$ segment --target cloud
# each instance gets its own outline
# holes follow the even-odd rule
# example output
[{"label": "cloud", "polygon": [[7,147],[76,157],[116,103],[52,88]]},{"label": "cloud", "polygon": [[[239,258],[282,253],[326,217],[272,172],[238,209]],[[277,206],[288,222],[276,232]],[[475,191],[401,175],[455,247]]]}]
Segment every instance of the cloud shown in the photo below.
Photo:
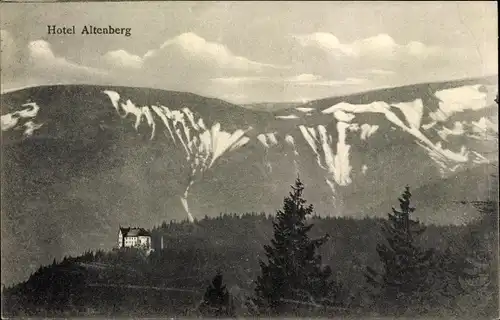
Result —
[{"label": "cloud", "polygon": [[335,55],[342,56],[352,56],[356,54],[349,45],[341,44],[339,39],[331,33],[320,32],[316,32],[316,33],[300,35],[292,35],[303,47],[314,46],[326,50]]},{"label": "cloud", "polygon": [[55,75],[61,76],[62,75],[70,75],[74,77],[84,77],[90,75],[104,75],[107,73],[102,70],[77,64],[69,61],[62,57],[57,57],[52,50],[50,45],[47,41],[41,40],[37,40],[29,43],[28,46],[29,57],[32,67],[38,74],[47,76],[48,77]]},{"label": "cloud", "polygon": [[314,47],[322,49],[337,57],[360,58],[372,58],[391,59],[402,58],[403,56],[423,59],[440,54],[443,50],[436,46],[429,46],[417,41],[411,41],[404,45],[398,44],[392,37],[387,34],[379,34],[374,36],[348,43],[341,43],[339,39],[330,33],[320,32],[309,34],[301,34],[293,36],[302,47]]},{"label": "cloud", "polygon": [[224,77],[211,79],[212,82],[228,86],[239,86],[248,84],[263,83],[268,83],[281,84],[289,86],[330,86],[332,87],[350,85],[358,85],[366,83],[368,79],[355,78],[351,77],[341,80],[332,80],[326,79],[319,75],[309,74],[300,74],[295,76],[283,77]]},{"label": "cloud", "polygon": [[[123,49],[108,52],[101,57],[119,81],[127,85],[137,85],[151,87],[164,88],[172,90],[197,92],[209,82],[211,78],[236,76],[245,77],[259,77],[269,73],[274,73],[278,70],[287,69],[285,67],[257,61],[235,54],[226,46],[220,43],[208,41],[192,32],[187,32],[169,39],[157,48],[150,49],[142,56],[131,53]],[[220,96],[224,92],[218,92]]]},{"label": "cloud", "polygon": [[109,78],[108,73],[104,70],[78,64],[70,61],[63,57],[57,56],[53,51],[50,43],[44,40],[37,40],[28,42],[16,41],[11,35],[9,31],[1,30],[1,73],[3,80],[2,87],[2,91],[30,86],[49,84],[86,83],[92,83],[99,84]]},{"label": "cloud", "polygon": [[[356,92],[361,90],[365,90],[366,85],[371,84],[368,79],[349,77],[342,79],[329,79],[317,74],[309,73],[300,73],[295,75],[253,76],[237,76],[219,77],[211,78],[208,84],[202,88],[202,93],[208,93],[212,96],[224,97],[225,100],[236,103],[285,101],[290,102],[294,101],[303,102],[316,99],[329,97],[348,92]],[[230,95],[235,93],[246,95],[245,99]]]},{"label": "cloud", "polygon": [[[306,70],[310,73],[320,74],[326,77],[333,74],[337,78],[368,78],[367,85],[360,90],[367,90],[385,87],[407,85],[415,83],[442,81],[485,75],[497,65],[493,57],[497,57],[497,50],[481,50],[470,47],[437,46],[414,40],[399,43],[390,35],[383,33],[350,42],[342,41],[331,33],[317,32],[308,34],[296,34],[292,36],[298,50],[303,50],[301,64],[294,69]],[[490,52],[490,56],[484,53]]]},{"label": "cloud", "polygon": [[230,86],[237,86],[239,85],[252,83],[259,82],[265,82],[272,81],[272,79],[263,77],[220,77],[216,78],[213,78],[209,80],[214,83],[219,84]]},{"label": "cloud", "polygon": [[[82,83],[106,84],[148,87],[180,91],[188,91],[204,95],[219,97],[234,101],[286,101],[321,98],[352,93],[371,89],[423,82],[445,80],[467,76],[477,64],[467,62],[475,53],[462,48],[445,48],[428,45],[418,41],[411,41],[405,44],[399,44],[390,36],[384,33],[350,42],[343,42],[331,33],[319,32],[308,34],[296,34],[291,37],[281,35],[286,41],[272,53],[260,56],[273,57],[268,61],[263,58],[257,59],[237,41],[226,37],[227,45],[205,39],[193,32],[182,33],[170,38],[157,46],[140,46],[141,53],[122,48],[87,57],[82,55],[82,61],[89,61],[86,66],[55,52],[47,41],[20,42],[7,31],[2,30],[2,77],[7,70],[11,76],[7,87],[21,87],[27,84]],[[20,66],[17,70],[11,66],[16,63]],[[492,57],[497,55],[496,51],[490,51]],[[248,52],[243,56],[237,52]]]},{"label": "cloud", "polygon": [[285,81],[294,82],[309,82],[316,81],[322,79],[322,77],[317,75],[311,74],[307,73],[309,74],[302,74],[284,79]]},{"label": "cloud", "polygon": [[124,50],[119,50],[108,52],[104,56],[108,62],[121,67],[139,68],[143,66],[154,68],[158,67],[163,68],[168,67],[169,69],[177,63],[181,63],[185,66],[189,64],[192,69],[208,68],[206,67],[222,68],[227,70],[260,71],[267,68],[276,69],[281,69],[286,67],[254,61],[242,56],[238,56],[223,44],[208,41],[192,32],[188,32],[179,35],[166,41],[158,48],[147,51],[145,55],[141,57],[130,53]]},{"label": "cloud", "polygon": [[126,51],[121,49],[122,50],[118,50],[107,52],[103,57],[106,63],[111,66],[122,68],[129,68],[138,69],[142,67],[143,63],[143,58],[137,55],[130,54]]},{"label": "cloud", "polygon": [[357,78],[351,77],[349,77],[343,80],[324,80],[302,81],[295,81],[292,83],[304,86],[316,86],[337,87],[346,86],[359,85],[367,83],[369,81],[366,79]]},{"label": "cloud", "polygon": [[369,70],[365,70],[360,73],[362,73],[372,75],[382,75],[380,76],[389,75],[394,75],[395,73],[395,72],[391,70],[379,69],[371,69]]},{"label": "cloud", "polygon": [[[55,53],[50,43],[44,40],[31,41],[23,47],[26,55],[21,64],[27,69],[24,81],[12,81],[11,87],[19,87],[26,83],[48,84],[79,83],[110,84],[130,86],[142,86],[184,91],[200,92],[212,77],[238,75],[247,77],[261,75],[278,70],[286,69],[286,67],[260,62],[235,54],[223,44],[208,41],[193,33],[183,33],[166,41],[158,48],[149,50],[143,55],[134,54],[124,49],[113,50],[100,55],[100,59],[93,59],[94,65],[85,65],[77,63]],[[14,41],[8,32],[2,30],[2,62],[14,60],[15,55],[11,49]],[[227,92],[217,92],[219,96]]]},{"label": "cloud", "polygon": [[172,49],[181,51],[184,55],[189,57],[194,60],[200,60],[209,63],[214,63],[219,67],[231,69],[246,70],[259,70],[263,68],[281,68],[281,67],[269,64],[253,61],[244,57],[235,55],[225,46],[219,43],[211,42],[207,41],[194,33],[190,32],[188,33],[184,33],[163,43],[159,49],[146,52],[145,58],[152,59],[157,56],[161,56],[166,52]]}]

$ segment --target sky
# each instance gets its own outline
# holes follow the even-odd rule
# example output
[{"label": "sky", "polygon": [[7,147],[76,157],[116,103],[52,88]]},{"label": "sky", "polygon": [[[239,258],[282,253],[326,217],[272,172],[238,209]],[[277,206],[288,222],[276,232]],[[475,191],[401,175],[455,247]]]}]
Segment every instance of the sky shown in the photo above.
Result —
[{"label": "sky", "polygon": [[[468,2],[366,2],[263,2],[190,2],[0,3],[0,10],[2,91],[36,85],[85,83],[89,84],[135,86],[192,92],[237,103],[270,102],[301,102],[332,96],[414,83],[448,80],[498,74],[497,2],[472,1]],[[77,33],[86,25],[131,29],[131,35],[51,35],[47,34],[48,25],[75,26]]]}]

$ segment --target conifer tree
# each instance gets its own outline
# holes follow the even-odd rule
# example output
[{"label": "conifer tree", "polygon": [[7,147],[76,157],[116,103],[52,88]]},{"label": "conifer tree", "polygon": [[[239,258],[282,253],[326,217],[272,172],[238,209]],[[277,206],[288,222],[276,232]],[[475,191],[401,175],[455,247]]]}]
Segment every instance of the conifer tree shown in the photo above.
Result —
[{"label": "conifer tree", "polygon": [[203,316],[208,317],[234,317],[234,307],[229,293],[225,285],[223,285],[223,276],[219,270],[214,278],[213,278],[211,283],[205,292],[204,297],[199,309]]},{"label": "conifer tree", "polygon": [[383,233],[386,239],[386,243],[379,243],[376,248],[380,259],[383,264],[383,272],[379,273],[368,266],[366,275],[367,281],[379,290],[373,295],[379,311],[399,315],[409,311],[421,312],[425,309],[433,305],[432,296],[432,272],[434,264],[434,253],[432,249],[425,250],[419,247],[417,241],[418,237],[425,231],[425,227],[417,221],[411,219],[411,215],[416,209],[410,205],[411,194],[408,185],[399,200],[400,204],[400,210],[392,208],[393,213],[388,215],[388,221],[383,227]]},{"label": "conifer tree", "polygon": [[463,279],[463,285],[466,295],[461,299],[459,303],[464,304],[473,305],[473,308],[468,308],[463,312],[470,312],[478,314],[488,317],[494,316],[498,309],[499,304],[498,295],[498,261],[497,256],[499,251],[498,226],[498,200],[487,200],[485,201],[474,201],[470,202],[480,211],[481,215],[477,220],[468,225],[467,232],[464,239],[467,249],[467,253],[466,258],[469,263],[465,273],[469,276]]},{"label": "conifer tree", "polygon": [[449,247],[441,252],[436,252],[434,256],[435,261],[434,268],[430,271],[433,281],[431,285],[433,294],[434,306],[439,308],[440,314],[446,313],[451,316],[462,316],[462,306],[458,298],[465,295],[469,294],[470,290],[464,284],[477,278],[473,271],[474,266],[469,259],[455,249]]},{"label": "conifer tree", "polygon": [[334,282],[329,279],[332,273],[329,267],[323,267],[321,262],[322,258],[316,251],[328,239],[328,235],[322,238],[313,240],[309,238],[308,233],[314,225],[306,223],[306,218],[313,213],[313,205],[306,206],[306,202],[302,196],[304,186],[298,177],[290,193],[284,200],[283,210],[278,210],[275,220],[273,221],[274,237],[271,241],[271,245],[265,245],[264,248],[268,261],[267,263],[260,261],[261,273],[257,280],[253,301],[260,314],[275,315],[291,312],[334,304],[338,288]]}]

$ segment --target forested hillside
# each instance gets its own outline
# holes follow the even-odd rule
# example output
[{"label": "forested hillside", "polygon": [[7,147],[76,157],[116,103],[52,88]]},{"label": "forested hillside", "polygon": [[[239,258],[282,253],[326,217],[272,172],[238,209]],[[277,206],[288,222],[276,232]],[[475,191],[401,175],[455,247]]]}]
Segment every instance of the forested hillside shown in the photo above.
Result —
[{"label": "forested hillside", "polygon": [[[78,257],[68,257],[41,268],[25,282],[5,289],[2,296],[5,315],[104,315],[200,315],[200,307],[204,300],[204,291],[218,272],[222,274],[235,314],[249,316],[253,313],[248,303],[254,294],[255,282],[260,273],[259,261],[265,261],[264,247],[272,239],[274,215],[249,213],[244,215],[224,214],[214,218],[207,217],[193,223],[187,221],[163,223],[151,230],[157,247],[162,235],[164,248],[148,255],[136,249],[88,252]],[[461,226],[443,226],[427,225],[417,245],[425,249],[433,249],[446,265],[441,281],[455,278],[461,285],[445,291],[449,296],[429,312],[459,316],[488,317],[495,313],[498,301],[496,275],[498,265],[493,254],[498,251],[496,206],[490,201],[488,206],[480,206],[481,218],[470,224]],[[350,314],[355,315],[381,313],[372,303],[373,289],[366,277],[367,268],[381,270],[383,265],[377,252],[377,244],[385,243],[382,227],[387,220],[374,218],[356,219],[311,216],[307,218],[307,224],[313,224],[310,230],[311,239],[328,234],[329,238],[317,251],[322,257],[322,265],[331,268],[331,277],[338,285],[336,298],[338,306],[323,310],[319,315]]]}]

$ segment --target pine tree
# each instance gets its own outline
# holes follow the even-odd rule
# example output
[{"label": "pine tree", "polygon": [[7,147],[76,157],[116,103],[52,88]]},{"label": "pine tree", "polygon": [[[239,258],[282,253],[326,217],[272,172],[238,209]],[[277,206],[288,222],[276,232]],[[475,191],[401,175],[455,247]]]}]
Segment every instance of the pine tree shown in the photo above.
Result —
[{"label": "pine tree", "polygon": [[213,278],[211,283],[205,292],[204,297],[199,309],[203,316],[208,317],[234,317],[234,307],[229,293],[225,285],[223,285],[223,276],[219,270],[214,278]]},{"label": "pine tree", "polygon": [[435,307],[439,307],[441,314],[447,313],[451,316],[459,316],[463,315],[462,310],[462,306],[458,298],[471,292],[464,284],[477,278],[473,272],[474,266],[462,253],[448,247],[444,251],[435,253],[435,264],[433,269],[431,270],[433,279],[432,288]]},{"label": "pine tree", "polygon": [[334,282],[329,280],[332,272],[329,267],[322,267],[321,256],[315,251],[327,241],[328,235],[319,239],[311,240],[308,235],[313,225],[306,223],[306,218],[313,213],[313,205],[305,206],[306,202],[302,197],[304,186],[298,177],[290,193],[284,200],[283,210],[278,210],[275,220],[273,221],[274,237],[271,241],[271,245],[265,245],[264,249],[269,263],[260,261],[261,274],[257,279],[257,283],[253,300],[260,314],[276,315],[316,307],[322,307],[329,304],[334,304],[338,288]]},{"label": "pine tree", "polygon": [[461,298],[460,303],[469,307],[464,312],[476,313],[475,316],[488,317],[494,316],[498,309],[498,264],[497,255],[499,250],[497,217],[498,213],[498,200],[487,200],[485,201],[475,201],[469,202],[479,210],[481,214],[479,218],[468,226],[464,240],[468,251],[466,257],[467,261],[469,262],[468,267],[465,271],[468,277],[463,279],[463,284],[466,295]]},{"label": "pine tree", "polygon": [[432,283],[431,271],[434,265],[434,253],[433,249],[425,250],[419,247],[416,239],[425,231],[425,227],[417,221],[411,219],[410,215],[414,212],[415,208],[410,206],[411,194],[408,185],[399,200],[400,204],[400,210],[392,209],[393,213],[388,215],[388,220],[382,229],[387,242],[377,244],[377,251],[384,268],[380,274],[368,266],[366,277],[368,282],[379,290],[375,295],[375,302],[381,311],[399,315],[409,311],[423,312],[422,308],[428,308],[433,304],[431,291]]}]

